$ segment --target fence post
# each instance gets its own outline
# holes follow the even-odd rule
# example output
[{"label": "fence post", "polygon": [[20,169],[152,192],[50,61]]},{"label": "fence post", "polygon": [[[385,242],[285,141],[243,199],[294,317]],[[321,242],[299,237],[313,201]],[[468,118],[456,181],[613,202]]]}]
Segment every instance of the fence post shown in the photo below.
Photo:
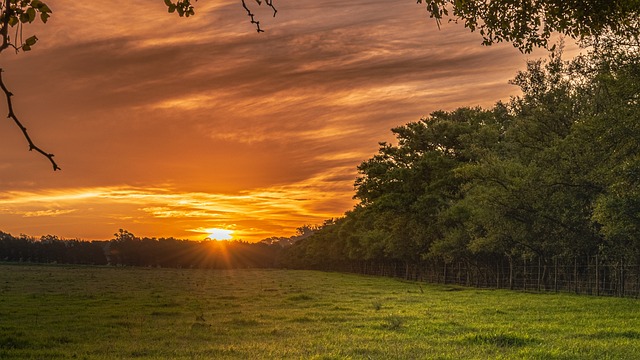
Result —
[{"label": "fence post", "polygon": [[509,256],[509,289],[512,290],[513,290],[513,261],[511,256]]},{"label": "fence post", "polygon": [[600,287],[599,260],[598,254],[596,254],[595,259],[595,268],[596,274],[595,278],[596,284],[596,296],[599,296],[600,294]]},{"label": "fence post", "polygon": [[445,260],[444,265],[444,278],[443,283],[446,284],[447,284],[447,263]]},{"label": "fence post", "polygon": [[527,291],[527,262],[525,257],[523,260],[524,265],[523,268],[523,290]]},{"label": "fence post", "polygon": [[625,296],[624,285],[625,281],[624,276],[625,278],[624,264],[624,260],[621,256],[620,261],[620,268],[619,279],[618,292],[620,297],[624,297]]},{"label": "fence post", "polygon": [[574,257],[574,290],[577,295],[578,292],[578,283],[577,266],[577,257],[578,256]]},{"label": "fence post", "polygon": [[558,260],[556,256],[554,259],[554,292],[558,293],[558,285],[557,281],[558,271]]},{"label": "fence post", "polygon": [[542,267],[541,262],[541,258],[542,257],[538,256],[538,266],[537,283],[537,291],[540,292],[541,290],[541,269]]}]

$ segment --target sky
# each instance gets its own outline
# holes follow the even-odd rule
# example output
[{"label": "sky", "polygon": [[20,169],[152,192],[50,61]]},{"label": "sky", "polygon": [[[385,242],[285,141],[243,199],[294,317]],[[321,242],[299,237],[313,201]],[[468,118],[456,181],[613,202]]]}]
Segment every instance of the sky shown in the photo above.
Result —
[{"label": "sky", "polygon": [[[47,24],[32,24],[24,27],[24,37],[35,35],[40,39],[30,52],[16,54],[6,49],[0,56],[3,79],[13,94],[14,110],[37,145],[53,154],[62,171],[54,171],[46,158],[28,150],[27,143],[10,119],[0,121],[0,231],[37,237],[50,234],[69,239],[109,240],[121,228],[140,236],[201,240],[208,237],[255,241],[274,236],[290,236],[303,224],[319,224],[352,208],[357,165],[376,154],[380,141],[394,141],[390,129],[420,119],[437,110],[451,110],[463,106],[489,106],[519,93],[508,81],[531,60],[545,53],[524,55],[508,44],[482,47],[480,35],[446,22],[439,28],[423,7],[412,0],[273,0],[278,12],[274,18],[270,8],[247,1],[265,32],[257,34],[239,0],[202,0],[196,3],[196,15],[185,19],[169,13],[162,0],[139,2],[113,0],[106,3],[48,0],[53,13]],[[0,113],[7,111],[6,102],[1,101]]]}]

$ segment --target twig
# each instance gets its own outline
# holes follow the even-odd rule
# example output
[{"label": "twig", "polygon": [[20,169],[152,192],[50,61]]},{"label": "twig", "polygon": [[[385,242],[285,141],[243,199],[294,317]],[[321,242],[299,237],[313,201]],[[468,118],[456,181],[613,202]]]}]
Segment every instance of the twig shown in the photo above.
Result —
[{"label": "twig", "polygon": [[256,25],[256,29],[258,33],[263,32],[265,31],[260,28],[260,22],[255,20],[255,16],[246,5],[245,0],[241,0],[243,8],[247,11],[247,15],[250,17],[251,21],[251,23]]},{"label": "twig", "polygon": [[277,10],[274,6],[273,4],[273,0],[266,0],[266,4],[273,9],[273,17],[275,17],[276,16]]},{"label": "twig", "polygon": [[53,158],[54,154],[47,153],[40,148],[34,144],[27,132],[27,130],[22,124],[16,116],[13,110],[13,107],[11,99],[12,94],[7,88],[4,83],[2,79],[2,73],[3,71],[0,67],[0,87],[4,92],[6,96],[8,108],[9,113],[7,117],[13,119],[16,125],[19,127],[23,134],[29,145],[29,151],[35,150],[47,158],[48,158],[52,165],[54,171],[62,169],[56,164]]}]

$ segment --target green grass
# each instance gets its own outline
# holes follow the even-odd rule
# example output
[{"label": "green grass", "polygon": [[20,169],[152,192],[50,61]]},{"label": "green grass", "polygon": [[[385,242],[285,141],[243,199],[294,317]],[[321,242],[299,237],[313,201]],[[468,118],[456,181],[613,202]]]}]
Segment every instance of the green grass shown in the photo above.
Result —
[{"label": "green grass", "polygon": [[585,297],[562,294],[541,294],[422,285],[392,279],[306,271],[266,270],[241,270],[227,271],[12,265],[0,265],[0,359],[277,359],[281,358],[302,359],[634,359],[640,354],[640,302],[632,299]]}]

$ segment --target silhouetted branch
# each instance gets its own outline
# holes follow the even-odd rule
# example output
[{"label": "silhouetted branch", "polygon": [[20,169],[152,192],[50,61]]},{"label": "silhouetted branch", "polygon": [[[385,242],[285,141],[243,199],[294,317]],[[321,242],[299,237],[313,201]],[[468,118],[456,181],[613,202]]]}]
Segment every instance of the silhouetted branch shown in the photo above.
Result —
[{"label": "silhouetted branch", "polygon": [[272,8],[273,12],[273,17],[275,17],[277,12],[277,10],[274,6],[273,4],[273,0],[266,0],[266,4],[270,7]]},{"label": "silhouetted branch", "polygon": [[4,83],[2,79],[2,74],[3,70],[0,68],[0,87],[4,92],[6,96],[8,108],[9,113],[7,117],[13,119],[16,125],[19,127],[23,134],[29,145],[29,151],[35,150],[44,156],[48,158],[52,165],[54,171],[62,169],[56,164],[53,158],[54,154],[47,153],[40,148],[34,144],[27,132],[27,130],[22,124],[16,116],[13,110],[13,107],[11,99],[12,94],[7,88]]},{"label": "silhouetted branch", "polygon": [[[250,18],[251,23],[256,25],[256,28],[258,33],[263,32],[265,31],[260,28],[260,22],[255,20],[255,16],[246,5],[245,0],[241,0],[243,8],[247,11],[247,14]],[[260,4],[260,2],[257,3]]]},{"label": "silhouetted branch", "polygon": [[[256,29],[258,33],[263,32],[265,31],[260,28],[260,22],[256,20],[255,21],[255,16],[247,6],[245,2],[245,0],[241,0],[243,8],[246,10],[247,14],[250,18],[251,23],[256,25]],[[273,4],[273,0],[264,0],[267,5],[273,10],[273,15],[275,18],[277,11],[277,10]],[[259,6],[260,5],[261,5],[263,0],[255,0]]]}]

